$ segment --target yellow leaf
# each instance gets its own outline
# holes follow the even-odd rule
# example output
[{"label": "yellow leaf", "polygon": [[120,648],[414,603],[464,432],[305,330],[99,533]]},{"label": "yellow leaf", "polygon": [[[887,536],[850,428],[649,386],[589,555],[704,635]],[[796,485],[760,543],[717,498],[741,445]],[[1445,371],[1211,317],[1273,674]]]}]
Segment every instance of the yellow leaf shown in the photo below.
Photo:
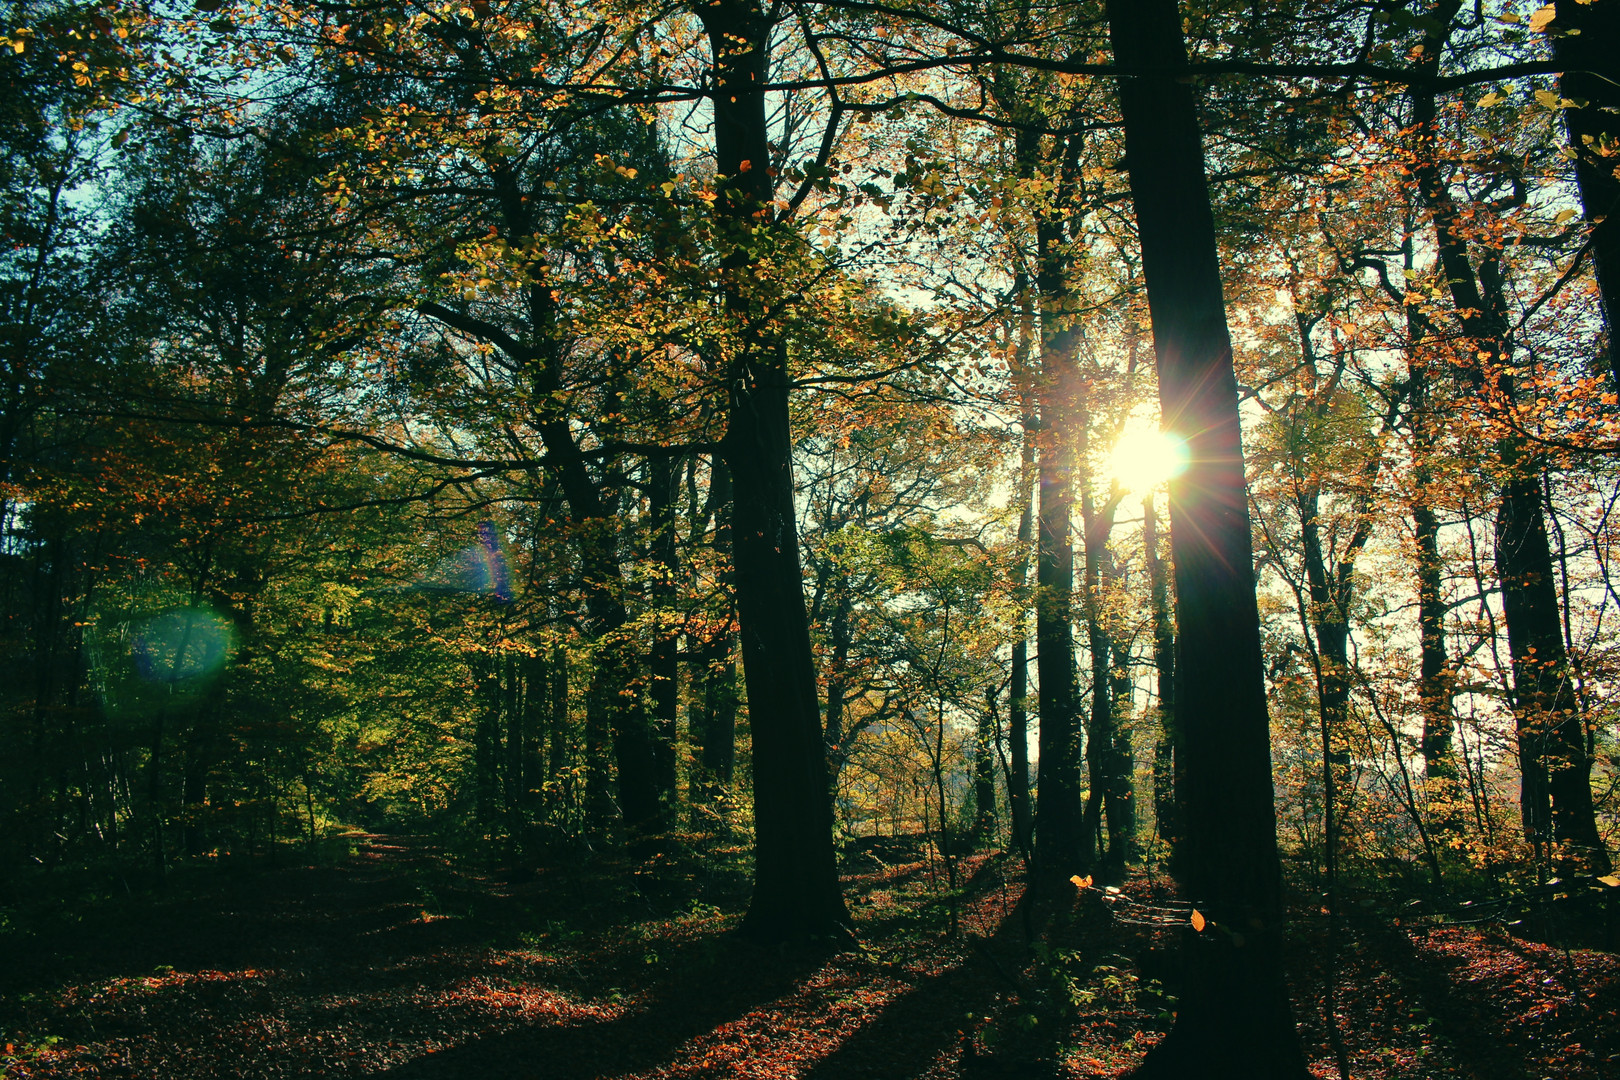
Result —
[{"label": "yellow leaf", "polygon": [[1089,888],[1092,883],[1092,879],[1090,875],[1083,877],[1076,875],[1070,878],[1072,883],[1082,890]]},{"label": "yellow leaf", "polygon": [[1597,880],[1610,887],[1620,887],[1620,876],[1612,875],[1605,875],[1597,878]]},{"label": "yellow leaf", "polygon": [[1548,109],[1557,109],[1559,106],[1559,99],[1557,95],[1549,91],[1543,89],[1539,89],[1534,92],[1534,97],[1537,103]]},{"label": "yellow leaf", "polygon": [[1477,107],[1488,108],[1493,106],[1503,100],[1502,95],[1493,91],[1488,93],[1476,103]]},{"label": "yellow leaf", "polygon": [[15,54],[21,54],[25,51],[26,45],[24,39],[19,38],[12,41],[11,46]]},{"label": "yellow leaf", "polygon": [[1531,15],[1528,22],[1528,28],[1533,32],[1542,32],[1548,24],[1552,22],[1556,14],[1555,5],[1549,4],[1540,8]]},{"label": "yellow leaf", "polygon": [[1554,218],[1554,223],[1560,225],[1574,217],[1576,212],[1573,208],[1567,208],[1560,211]]},{"label": "yellow leaf", "polygon": [[1207,924],[1207,920],[1198,910],[1194,909],[1191,914],[1191,923],[1196,932],[1202,932]]}]

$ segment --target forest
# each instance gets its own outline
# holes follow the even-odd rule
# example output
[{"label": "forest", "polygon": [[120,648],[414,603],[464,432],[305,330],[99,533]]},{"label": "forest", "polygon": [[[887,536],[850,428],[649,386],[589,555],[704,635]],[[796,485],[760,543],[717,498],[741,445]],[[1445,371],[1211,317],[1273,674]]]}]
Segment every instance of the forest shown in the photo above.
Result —
[{"label": "forest", "polygon": [[1620,567],[1620,0],[318,0],[15,0],[0,23],[0,1071],[3,1077],[773,1077],[1595,1078],[1620,1076]]}]

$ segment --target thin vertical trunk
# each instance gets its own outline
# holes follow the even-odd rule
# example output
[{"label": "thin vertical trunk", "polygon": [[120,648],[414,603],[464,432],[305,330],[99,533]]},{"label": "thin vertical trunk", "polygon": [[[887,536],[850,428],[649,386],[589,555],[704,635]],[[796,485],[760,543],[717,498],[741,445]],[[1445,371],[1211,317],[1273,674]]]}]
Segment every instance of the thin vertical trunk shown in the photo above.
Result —
[{"label": "thin vertical trunk", "polygon": [[679,668],[675,614],[676,585],[678,570],[676,523],[676,488],[680,463],[674,456],[648,461],[650,515],[653,532],[652,555],[659,571],[652,587],[652,604],[661,614],[650,656],[651,696],[653,719],[657,794],[666,807],[666,820],[677,799],[678,691]]},{"label": "thin vertical trunk", "polygon": [[[1446,609],[1439,544],[1440,520],[1424,494],[1433,479],[1428,462],[1434,452],[1428,362],[1414,353],[1410,364],[1409,397],[1415,462],[1414,495],[1411,504],[1417,559],[1420,643],[1420,701],[1423,718],[1422,749],[1426,777],[1442,788],[1455,783],[1458,775],[1452,753],[1452,706],[1454,682],[1445,641]],[[1445,791],[1436,789],[1431,795],[1445,801]]]},{"label": "thin vertical trunk", "polygon": [[998,725],[997,708],[997,689],[991,688],[986,691],[985,707],[977,718],[974,747],[974,794],[975,814],[972,834],[981,841],[994,833],[996,821],[996,801],[995,786],[996,756],[995,743]]},{"label": "thin vertical trunk", "polygon": [[1134,682],[1130,669],[1129,651],[1122,642],[1113,642],[1111,680],[1114,717],[1109,766],[1109,786],[1105,793],[1105,816],[1108,833],[1107,862],[1122,878],[1125,865],[1138,861],[1137,818],[1134,784],[1135,758],[1132,726],[1129,719],[1134,707],[1133,698]]},{"label": "thin vertical trunk", "polygon": [[[699,803],[710,804],[727,799],[733,783],[737,700],[735,662],[735,637],[732,631],[732,576],[722,570],[721,590],[724,607],[720,628],[711,631],[699,650],[693,670],[693,719],[689,726],[697,746],[697,787],[690,797],[695,809]],[[714,546],[724,565],[731,559],[732,491],[730,473],[723,460],[716,460],[712,466],[707,502],[714,521]]]},{"label": "thin vertical trunk", "polygon": [[553,645],[550,656],[547,685],[548,745],[548,775],[555,786],[549,809],[554,818],[575,808],[575,787],[573,779],[571,746],[572,726],[569,707],[568,655],[565,645]]},{"label": "thin vertical trunk", "polygon": [[1007,784],[1014,843],[1028,859],[1033,853],[1033,827],[1029,791],[1028,728],[1028,642],[1029,558],[1034,526],[1032,499],[1037,439],[1037,424],[1029,364],[1034,322],[1026,282],[1020,274],[1018,290],[1024,300],[1016,359],[1021,408],[1021,437],[1018,493],[1019,509],[1017,540],[1019,557],[1015,567],[1016,631],[1012,646],[1009,694],[1009,731],[1010,769]]},{"label": "thin vertical trunk", "polygon": [[849,651],[852,645],[852,599],[846,574],[839,568],[831,570],[832,582],[833,613],[828,628],[830,652],[827,686],[827,700],[825,726],[825,740],[830,757],[834,783],[844,757],[845,746],[844,711]]},{"label": "thin vertical trunk", "polygon": [[1169,850],[1169,864],[1173,872],[1177,869],[1177,852],[1182,830],[1178,797],[1179,779],[1178,765],[1184,763],[1176,728],[1174,665],[1175,641],[1166,569],[1158,551],[1158,530],[1154,495],[1150,494],[1143,500],[1145,567],[1149,583],[1153,624],[1154,658],[1158,696],[1159,737],[1156,744],[1153,771],[1155,810],[1158,834]]},{"label": "thin vertical trunk", "polygon": [[[1082,826],[1083,844],[1088,868],[1100,860],[1108,876],[1122,879],[1132,842],[1122,831],[1134,831],[1134,814],[1129,812],[1130,776],[1121,774],[1119,710],[1115,669],[1121,659],[1109,625],[1106,602],[1117,586],[1118,570],[1107,544],[1123,489],[1117,490],[1099,506],[1093,503],[1089,468],[1082,463],[1078,487],[1081,510],[1084,560],[1082,608],[1086,624],[1092,676],[1092,701],[1085,743],[1089,785]],[[1089,417],[1084,409],[1080,410],[1081,460],[1085,462]],[[1105,819],[1110,831],[1105,850],[1099,841]]]},{"label": "thin vertical trunk", "polygon": [[1183,884],[1206,921],[1201,932],[1189,928],[1183,938],[1187,980],[1171,1034],[1152,1050],[1137,1075],[1304,1079],[1307,1072],[1282,974],[1282,879],[1276,844],[1268,720],[1236,384],[1192,83],[1173,77],[1188,62],[1175,0],[1110,0],[1107,6],[1116,63],[1165,73],[1119,80],[1128,161],[1157,357],[1162,415],[1168,430],[1188,443],[1190,467],[1170,484],[1171,535],[1179,629],[1177,716],[1188,758],[1182,784],[1186,818]]},{"label": "thin vertical trunk", "polygon": [[506,665],[505,711],[507,724],[505,736],[505,757],[503,775],[504,814],[509,856],[516,856],[520,851],[523,829],[523,815],[522,800],[525,789],[525,765],[528,753],[527,710],[524,700],[524,679],[516,655],[508,654]]},{"label": "thin vertical trunk", "polygon": [[474,729],[475,817],[480,829],[489,828],[495,820],[495,812],[501,706],[500,660],[486,655],[474,658],[476,717]]},{"label": "thin vertical trunk", "polygon": [[[728,422],[722,445],[735,490],[733,540],[736,592],[753,749],[755,808],[755,879],[745,931],[763,939],[810,938],[844,933],[849,920],[838,879],[832,834],[833,816],[808,621],[804,601],[794,499],[786,342],[766,321],[774,296],[753,265],[758,233],[776,227],[764,91],[770,22],[754,0],[720,0],[697,10],[711,45],[716,164],[721,194],[715,209],[723,243],[733,245],[723,261],[725,307],[740,331],[734,354],[727,358]],[[780,240],[788,243],[787,228],[774,228]]]}]

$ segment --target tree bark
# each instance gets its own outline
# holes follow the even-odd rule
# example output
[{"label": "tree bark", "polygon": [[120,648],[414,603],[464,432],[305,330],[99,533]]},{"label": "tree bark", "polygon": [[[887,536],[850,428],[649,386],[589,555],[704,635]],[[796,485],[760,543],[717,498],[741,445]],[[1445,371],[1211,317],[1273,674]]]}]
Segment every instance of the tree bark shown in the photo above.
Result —
[{"label": "tree bark", "polygon": [[658,575],[652,586],[652,603],[660,615],[649,657],[656,789],[668,822],[677,799],[678,689],[679,672],[678,645],[674,611],[678,568],[676,521],[676,488],[679,462],[672,456],[649,460],[649,510],[653,532],[651,548]]},{"label": "tree bark", "polygon": [[755,829],[754,891],[743,931],[766,940],[802,939],[846,934],[849,919],[839,885],[832,835],[832,811],[795,516],[786,342],[761,323],[774,296],[754,272],[761,233],[787,243],[786,229],[775,229],[764,85],[770,22],[753,0],[720,0],[697,10],[711,44],[715,137],[722,235],[731,248],[722,259],[726,309],[739,331],[733,354],[725,360],[729,418],[722,446],[736,492],[733,540],[736,591],[754,763]]},{"label": "tree bark", "polygon": [[1158,551],[1158,534],[1155,496],[1151,494],[1143,500],[1145,567],[1148,576],[1153,620],[1154,658],[1158,696],[1159,737],[1156,744],[1153,771],[1155,810],[1158,834],[1169,850],[1168,864],[1174,874],[1178,869],[1177,854],[1182,827],[1178,794],[1179,767],[1185,763],[1176,729],[1174,662],[1175,640],[1166,570]]},{"label": "tree bark", "polygon": [[[1571,684],[1539,484],[1540,467],[1523,437],[1510,431],[1497,438],[1496,452],[1503,479],[1496,524],[1496,560],[1514,675],[1514,709],[1522,774],[1521,807],[1526,839],[1539,848],[1548,840],[1561,845],[1560,872],[1607,872],[1611,864],[1597,832],[1590,786],[1591,761],[1585,746],[1583,718]],[[1437,252],[1462,327],[1481,361],[1473,376],[1475,390],[1511,404],[1516,393],[1509,364],[1505,306],[1498,267],[1488,260],[1477,267],[1470,255],[1459,213],[1438,163],[1436,102],[1432,91],[1411,91],[1418,150],[1415,172],[1425,205],[1434,217]],[[1438,27],[1425,42],[1426,67],[1433,73],[1461,0],[1448,0],[1432,13]]]},{"label": "tree bark", "polygon": [[1019,557],[1016,567],[1014,588],[1017,599],[1016,633],[1012,644],[1009,686],[1009,772],[1007,787],[1014,842],[1027,859],[1033,855],[1033,824],[1030,802],[1028,744],[1028,628],[1027,624],[1029,557],[1034,525],[1032,486],[1035,476],[1037,421],[1029,365],[1033,317],[1028,298],[1027,283],[1020,277],[1018,290],[1025,298],[1016,358],[1021,407],[1021,439],[1018,496],[1020,506],[1017,537]]},{"label": "tree bark", "polygon": [[1037,224],[1040,266],[1038,284],[1041,300],[1041,369],[1038,387],[1037,467],[1039,484],[1036,589],[1036,628],[1039,711],[1037,799],[1035,822],[1039,870],[1044,876],[1065,878],[1084,870],[1086,844],[1080,782],[1081,742],[1073,629],[1074,553],[1072,543],[1074,398],[1076,377],[1074,351],[1079,333],[1069,307],[1061,222],[1047,218]]},{"label": "tree bark", "polygon": [[[711,632],[700,648],[693,672],[693,709],[696,715],[688,724],[697,745],[698,782],[689,797],[696,808],[697,803],[709,804],[724,800],[732,789],[735,760],[736,688],[732,600],[734,576],[722,570],[723,628]],[[714,546],[722,560],[730,561],[733,505],[730,473],[723,460],[713,462],[707,500],[714,522]]]},{"label": "tree bark", "polygon": [[[1207,924],[1184,934],[1186,981],[1175,1025],[1138,1070],[1138,1076],[1279,1077],[1302,1080],[1307,1073],[1282,975],[1282,879],[1276,844],[1269,734],[1237,393],[1193,89],[1168,73],[1120,80],[1126,148],[1152,322],[1164,426],[1188,444],[1190,467],[1170,483],[1171,538],[1179,628],[1177,715],[1188,758],[1182,783],[1186,818],[1183,883]],[[1176,0],[1109,0],[1107,7],[1116,63],[1132,67],[1170,70],[1187,64]]]},{"label": "tree bark", "polygon": [[1566,69],[1560,78],[1561,97],[1581,104],[1565,109],[1564,116],[1575,158],[1576,177],[1586,220],[1591,226],[1590,244],[1608,330],[1609,368],[1616,383],[1620,385],[1620,350],[1613,339],[1620,324],[1620,177],[1616,177],[1614,160],[1597,153],[1597,141],[1606,134],[1612,143],[1620,137],[1620,0],[1556,0],[1556,17],[1549,27],[1555,59]]}]

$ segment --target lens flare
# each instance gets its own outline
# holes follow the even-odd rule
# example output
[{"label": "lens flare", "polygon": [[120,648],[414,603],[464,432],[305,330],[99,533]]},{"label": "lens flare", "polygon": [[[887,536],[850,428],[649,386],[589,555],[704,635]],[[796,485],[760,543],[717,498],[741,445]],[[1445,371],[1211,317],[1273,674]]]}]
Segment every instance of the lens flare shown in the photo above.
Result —
[{"label": "lens flare", "polygon": [[217,673],[227,663],[232,647],[233,629],[231,623],[221,615],[203,608],[177,608],[144,620],[135,627],[131,636],[131,656],[136,674],[143,680],[153,683],[189,683]]},{"label": "lens flare", "polygon": [[516,593],[515,583],[499,530],[492,521],[479,522],[475,530],[474,543],[448,557],[414,587],[418,591],[432,594],[449,595],[455,594],[488,596],[503,602],[514,600]]},{"label": "lens flare", "polygon": [[1186,469],[1189,459],[1185,441],[1154,428],[1130,431],[1122,435],[1110,458],[1110,473],[1125,489],[1145,495]]}]

